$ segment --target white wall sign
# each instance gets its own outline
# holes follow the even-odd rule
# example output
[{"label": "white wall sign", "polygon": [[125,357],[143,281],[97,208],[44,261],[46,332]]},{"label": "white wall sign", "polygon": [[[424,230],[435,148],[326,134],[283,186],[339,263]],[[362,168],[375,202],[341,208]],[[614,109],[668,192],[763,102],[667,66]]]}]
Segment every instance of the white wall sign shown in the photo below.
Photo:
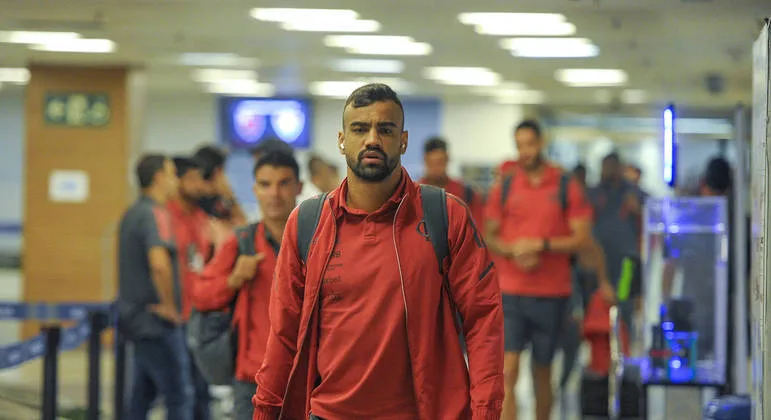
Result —
[{"label": "white wall sign", "polygon": [[89,194],[89,176],[85,171],[75,170],[53,170],[49,176],[49,199],[54,202],[79,203],[85,202],[88,198]]}]

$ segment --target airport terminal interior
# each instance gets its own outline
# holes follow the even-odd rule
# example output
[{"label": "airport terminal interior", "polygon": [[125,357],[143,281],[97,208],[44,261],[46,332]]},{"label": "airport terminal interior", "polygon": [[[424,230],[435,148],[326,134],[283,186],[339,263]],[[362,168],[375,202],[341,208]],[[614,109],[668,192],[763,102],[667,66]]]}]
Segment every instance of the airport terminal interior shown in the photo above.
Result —
[{"label": "airport terminal interior", "polygon": [[[381,284],[419,258],[432,270],[423,282],[445,279],[452,286],[422,286],[420,294],[441,296],[417,312],[440,311],[428,331],[411,331],[405,275],[393,290],[407,338],[381,337],[382,347],[406,342],[406,368],[378,353],[366,365],[390,364],[418,389],[414,336],[428,341],[459,333],[466,341],[419,345],[441,350],[449,373],[467,355],[459,400],[498,405],[486,418],[467,407],[463,418],[416,398],[412,414],[352,415],[330,409],[329,361],[319,356],[316,388],[308,395],[311,418],[331,420],[571,419],[769,419],[769,327],[767,226],[771,129],[769,0],[312,0],[0,0],[0,420],[109,419],[242,420],[263,357],[276,354],[278,325],[288,317],[286,288],[253,286],[288,279],[291,263],[314,271],[286,246],[294,206],[323,192],[331,204],[354,176],[370,195],[399,172],[383,172],[400,163],[411,181],[443,187],[465,206],[446,206],[451,231],[458,208],[465,209],[474,232],[461,246],[449,239],[451,254],[477,240],[477,252],[495,268],[490,287],[503,296],[482,322],[482,285],[458,304],[454,275],[470,284],[478,273],[449,255],[450,271],[434,271],[436,247],[427,210],[416,228],[427,244],[400,254],[393,214],[393,247],[397,248],[392,270],[373,270],[366,280]],[[199,327],[208,313],[226,314],[227,352],[219,354],[228,379],[215,381],[204,365]],[[243,268],[239,226],[259,223],[275,252]],[[324,305],[341,298],[322,274],[318,354],[326,341]],[[147,339],[128,326],[139,310],[168,331]],[[212,277],[230,292],[218,309],[198,287]],[[170,330],[180,337],[167,363],[148,357],[149,344],[172,342]],[[296,161],[300,180],[262,182],[259,171],[292,168]],[[501,380],[501,396],[488,395],[480,376],[493,366]],[[141,416],[136,389],[149,390],[149,417]],[[351,266],[378,265],[358,255],[372,255],[363,244]],[[168,383],[181,359],[187,376],[176,385]],[[238,312],[259,301],[263,316]],[[149,288],[152,302],[128,302]],[[127,250],[140,234],[144,253]],[[169,298],[159,287],[168,266]],[[189,414],[174,405],[177,398],[188,398]],[[153,222],[129,220],[145,210]],[[285,199],[286,181],[299,188]],[[374,119],[345,125],[355,115]],[[149,385],[136,386],[142,368]],[[421,392],[398,391],[413,401]],[[354,199],[335,204],[347,212]],[[373,382],[364,377],[354,390]]]}]

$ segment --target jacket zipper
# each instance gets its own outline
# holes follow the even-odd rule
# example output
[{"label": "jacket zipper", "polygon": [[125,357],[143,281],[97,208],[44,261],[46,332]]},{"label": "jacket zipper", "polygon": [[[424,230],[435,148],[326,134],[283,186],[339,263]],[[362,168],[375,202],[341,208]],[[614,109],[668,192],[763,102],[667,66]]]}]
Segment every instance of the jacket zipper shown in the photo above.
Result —
[{"label": "jacket zipper", "polygon": [[[407,193],[399,203],[395,212],[392,225],[393,243],[397,261],[397,266],[399,274],[405,315],[405,330],[407,342],[408,357],[410,362],[411,372],[414,372],[414,366],[412,353],[409,340],[408,318],[409,318],[405,287],[399,252],[396,239],[397,235],[396,228],[396,223],[399,211],[404,201],[407,197]],[[415,399],[415,403],[418,410],[418,415],[420,412],[420,406],[417,389],[416,387],[413,373],[411,378],[412,384],[413,395]]]},{"label": "jacket zipper", "polygon": [[[315,292],[314,303],[311,310],[315,312],[318,305],[321,286],[329,263],[332,257],[337,238],[337,227],[335,222],[333,232],[334,240],[332,250],[326,257],[324,267],[321,271],[319,282]],[[293,366],[292,370],[288,379],[282,401],[282,406],[278,418],[280,420],[283,418],[284,409],[289,391],[292,379],[295,373],[296,366]],[[306,333],[302,343],[298,344],[298,353],[301,352],[308,337],[313,314],[311,312],[306,325]],[[306,277],[307,275],[307,260],[306,261]],[[311,241],[311,248],[313,245],[313,241]],[[310,250],[308,256],[310,258]],[[307,383],[303,386],[307,387]]]}]

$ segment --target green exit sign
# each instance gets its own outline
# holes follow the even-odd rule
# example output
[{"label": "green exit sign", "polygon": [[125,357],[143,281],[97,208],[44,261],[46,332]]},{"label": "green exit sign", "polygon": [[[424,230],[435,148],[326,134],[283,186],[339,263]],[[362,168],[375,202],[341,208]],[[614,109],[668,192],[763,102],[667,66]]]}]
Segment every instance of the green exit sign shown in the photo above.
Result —
[{"label": "green exit sign", "polygon": [[98,93],[54,93],[50,92],[45,95],[44,112],[45,120],[48,125],[64,126],[69,127],[103,127],[109,124],[111,116],[110,102],[108,94]]}]

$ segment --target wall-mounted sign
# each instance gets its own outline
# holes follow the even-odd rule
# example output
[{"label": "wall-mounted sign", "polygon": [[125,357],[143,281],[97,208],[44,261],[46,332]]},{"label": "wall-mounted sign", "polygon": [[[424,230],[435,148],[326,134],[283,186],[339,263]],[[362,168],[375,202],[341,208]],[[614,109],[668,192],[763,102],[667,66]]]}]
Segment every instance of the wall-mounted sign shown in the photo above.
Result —
[{"label": "wall-mounted sign", "polygon": [[111,116],[111,112],[109,98],[107,94],[99,93],[83,93],[71,92],[65,93],[53,92],[49,92],[45,94],[44,110],[45,122],[50,125],[64,126],[69,127],[103,127],[109,124]]},{"label": "wall-mounted sign", "polygon": [[78,170],[53,170],[49,176],[49,200],[53,202],[80,203],[87,201],[89,196],[90,182],[88,174],[84,171]]}]

